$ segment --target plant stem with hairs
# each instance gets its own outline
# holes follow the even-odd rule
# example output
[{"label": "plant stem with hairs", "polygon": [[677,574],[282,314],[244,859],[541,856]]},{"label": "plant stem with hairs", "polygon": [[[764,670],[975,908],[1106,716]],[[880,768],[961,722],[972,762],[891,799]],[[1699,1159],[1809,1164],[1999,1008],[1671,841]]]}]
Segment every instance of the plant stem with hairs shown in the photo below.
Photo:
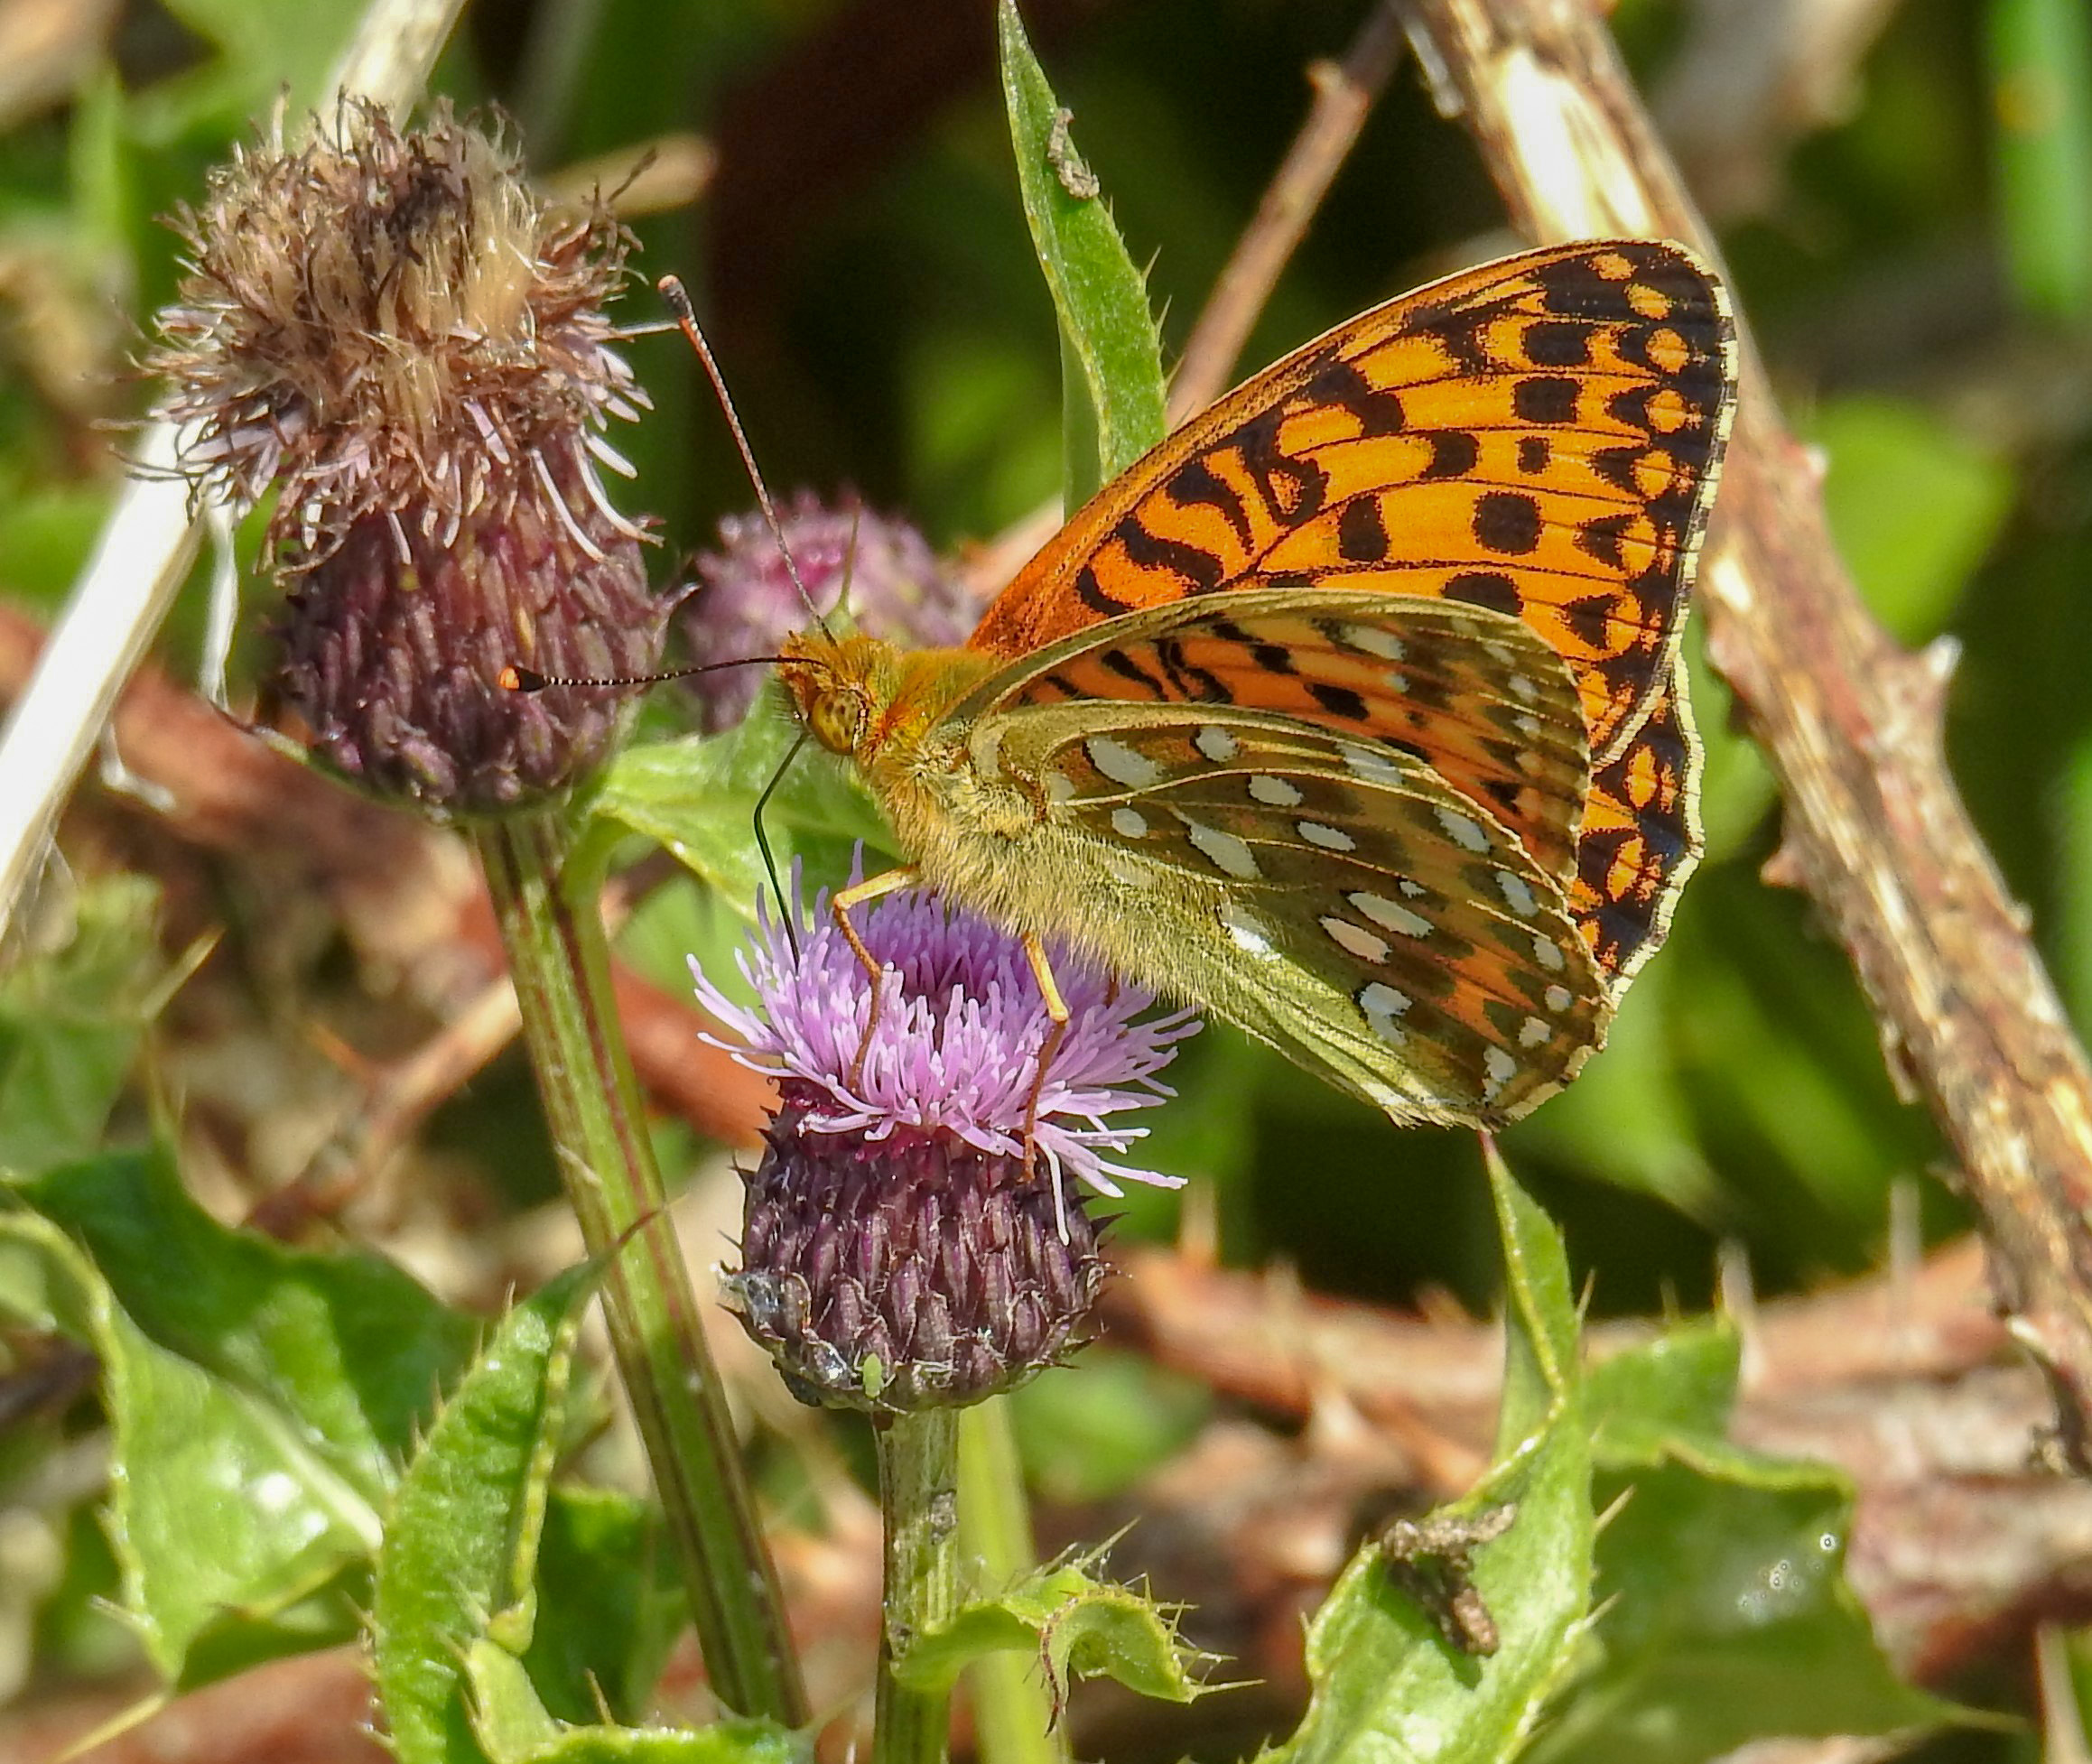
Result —
[{"label": "plant stem with hairs", "polygon": [[958,1608],[958,1411],[931,1408],[884,1419],[875,1434],[884,1528],[884,1577],[873,1753],[873,1764],[938,1764],[948,1756],[949,1694],[910,1688],[897,1677],[893,1667],[914,1638],[947,1623]]},{"label": "plant stem with hairs", "polygon": [[614,1351],[654,1472],[686,1581],[707,1670],[722,1700],[739,1712],[801,1725],[807,1713],[775,1574],[739,1465],[726,1399],[702,1334],[694,1291],[669,1218],[631,1067],[611,1006],[608,953],[591,877],[563,877],[561,838],[549,818],[507,819],[480,831],[478,840],[514,977],[525,1035],[564,1185],[590,1252],[605,1268],[603,1304]]}]

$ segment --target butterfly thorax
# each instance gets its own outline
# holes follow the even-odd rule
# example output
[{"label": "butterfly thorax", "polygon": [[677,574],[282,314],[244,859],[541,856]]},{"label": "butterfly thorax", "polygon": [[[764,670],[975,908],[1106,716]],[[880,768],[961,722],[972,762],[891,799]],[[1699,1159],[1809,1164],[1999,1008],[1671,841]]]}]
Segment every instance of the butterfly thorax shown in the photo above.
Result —
[{"label": "butterfly thorax", "polygon": [[951,708],[998,666],[994,658],[954,649],[903,650],[881,639],[858,635],[837,636],[817,630],[793,634],[781,645],[780,674],[804,727],[824,748],[855,760],[877,786],[881,773],[915,763],[924,744]]}]

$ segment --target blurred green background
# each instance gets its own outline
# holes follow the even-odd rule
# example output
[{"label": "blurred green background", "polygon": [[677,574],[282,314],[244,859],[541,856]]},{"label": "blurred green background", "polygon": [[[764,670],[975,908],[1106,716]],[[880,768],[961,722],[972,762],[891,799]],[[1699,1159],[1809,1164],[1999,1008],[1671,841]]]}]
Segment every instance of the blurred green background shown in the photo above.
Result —
[{"label": "blurred green background", "polygon": [[[1822,450],[1832,520],[1851,571],[1901,639],[1960,646],[1948,740],[1966,795],[2082,1027],[2092,1019],[2092,32],[2085,0],[1926,0],[1821,7],[1854,20],[1852,42],[1768,73],[1719,32],[1752,40],[1751,8],[1621,0],[1614,28],[1721,234],[1737,288],[1796,427]],[[542,174],[595,162],[613,183],[649,142],[694,132],[718,156],[710,186],[688,205],[636,221],[643,276],[678,272],[693,288],[771,485],[856,491],[953,549],[990,538],[1055,493],[1060,460],[1059,366],[1053,317],[1019,211],[994,72],[990,9],[974,0],[485,0],[471,6],[436,84],[462,101],[503,106]],[[1603,1055],[1573,1089],[1506,1137],[1507,1155],[1560,1221],[1599,1314],[1706,1304],[1723,1242],[1740,1243],[1762,1292],[1880,1265],[1894,1191],[1911,1184],[1929,1239],[1962,1225],[1929,1119],[1897,1100],[1853,975],[1801,898],[1759,883],[1780,826],[1773,785],[1696,653],[1695,692],[1708,747],[1708,860],[1684,898],[1669,949],[1638,980]],[[285,86],[310,86],[340,44],[347,14],[297,0],[54,1],[73,59],[1,55],[0,160],[0,593],[47,617],[78,571],[116,482],[107,422],[136,413],[143,390],[123,376],[138,321],[173,288],[173,238],[159,222]],[[1305,110],[1309,64],[1343,51],[1361,6],[1259,0],[1052,0],[1027,18],[1177,348]],[[1391,1130],[1218,1027],[1179,1063],[1180,1103],[1157,1114],[1154,1161],[1213,1181],[1226,1259],[1294,1262],[1311,1287],[1399,1301],[1439,1287],[1484,1309],[1494,1284],[1495,1238],[1471,1138]],[[1466,137],[1436,111],[1413,63],[1400,68],[1254,334],[1243,372],[1393,292],[1516,244]],[[674,561],[749,496],[681,340],[650,336],[629,349],[656,413],[615,440],[640,472],[623,505],[658,515]],[[513,1056],[438,1119],[438,1144],[480,1153],[517,1196],[551,1191],[544,1153],[517,1125],[528,1076]],[[635,918],[626,948],[671,987],[704,919],[693,883],[669,880]],[[166,638],[172,665],[193,668],[202,603],[191,594]],[[1168,1236],[1176,1202],[1140,1196],[1127,1229]],[[640,282],[628,317],[656,316]]]}]

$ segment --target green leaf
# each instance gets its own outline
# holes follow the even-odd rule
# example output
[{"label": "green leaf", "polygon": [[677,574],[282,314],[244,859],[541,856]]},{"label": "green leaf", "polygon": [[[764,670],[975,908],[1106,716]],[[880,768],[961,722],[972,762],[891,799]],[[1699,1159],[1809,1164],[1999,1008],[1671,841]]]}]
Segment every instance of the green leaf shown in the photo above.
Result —
[{"label": "green leaf", "polygon": [[813,1748],[799,1736],[759,1720],[729,1720],[701,1730],[639,1728],[606,1724],[567,1726],[546,1715],[520,1662],[491,1641],[479,1640],[467,1650],[466,1670],[471,1688],[475,1730],[491,1764],[810,1764]]},{"label": "green leaf", "polygon": [[491,1639],[514,1655],[527,1647],[535,1619],[534,1571],[581,1300],[590,1289],[593,1269],[572,1269],[512,1309],[442,1409],[406,1472],[388,1520],[377,1565],[371,1629],[376,1684],[401,1764],[472,1764],[483,1757],[464,1700],[465,1652],[476,1640]]},{"label": "green leaf", "polygon": [[475,1734],[491,1764],[812,1764],[812,1746],[804,1738],[765,1722],[735,1718],[699,1730],[639,1728],[609,1724],[567,1726],[546,1713],[522,1662],[489,1639],[470,1643],[464,1657]]},{"label": "green leaf", "polygon": [[1055,1706],[1062,1704],[1071,1678],[1106,1676],[1142,1695],[1186,1704],[1205,1689],[1194,1676],[1205,1657],[1179,1641],[1168,1611],[1138,1591],[1092,1577],[1099,1558],[1092,1556],[1032,1571],[1004,1592],[967,1601],[947,1624],[921,1633],[896,1666],[896,1677],[912,1688],[927,1692],[949,1691],[969,1663],[993,1652],[1012,1649],[1036,1655],[1046,1673]]},{"label": "green leaf", "polygon": [[88,1343],[101,1360],[103,1398],[113,1437],[107,1532],[120,1570],[125,1613],[156,1669],[173,1685],[191,1688],[259,1660],[338,1643],[354,1632],[353,1588],[340,1583],[343,1571],[361,1563],[378,1539],[377,1510],[298,1416],[153,1339],[123,1309],[105,1279],[56,1225],[24,1211],[0,1214],[0,1315]]},{"label": "green leaf", "polygon": [[998,18],[1003,92],[1026,216],[1061,324],[1064,370],[1064,418],[1069,440],[1064,497],[1073,507],[1161,441],[1167,430],[1159,341],[1143,277],[1131,263],[1091,173],[1074,149],[1068,120],[1027,42],[1014,0],[1000,0]]},{"label": "green leaf", "polygon": [[1873,1639],[1866,1617],[1842,1575],[1852,1492],[1840,1473],[1826,1466],[1774,1459],[1734,1445],[1724,1436],[1738,1369],[1739,1338],[1725,1322],[1689,1323],[1607,1363],[1591,1376],[1586,1397],[1595,1425],[1596,1498],[1613,1513],[1598,1543],[1598,1592],[1603,1604],[1579,1685],[1528,1756],[1536,1764],[1603,1764],[1624,1755],[1652,1764],[1697,1764],[1762,1737],[1888,1733],[1957,1719],[1962,1712],[1898,1682]]},{"label": "green leaf", "polygon": [[[754,806],[764,789],[776,777],[798,734],[771,682],[742,724],[723,734],[637,745],[623,750],[613,763],[590,804],[598,820],[654,840],[682,862],[745,917],[752,917],[754,901],[768,887],[754,835]],[[818,875],[844,874],[856,841],[889,850],[891,838],[854,770],[810,747],[797,755],[766,805],[764,823],[784,880],[794,856],[803,856]]]},{"label": "green leaf", "polygon": [[1354,1557],[1314,1621],[1306,1643],[1312,1700],[1300,1729],[1272,1755],[1291,1764],[1326,1760],[1400,1760],[1400,1764],[1491,1764],[1517,1755],[1545,1700],[1576,1656],[1589,1604],[1594,1542],[1589,1461],[1577,1367],[1577,1317],[1560,1239],[1539,1210],[1522,1193],[1492,1148],[1488,1161],[1505,1262],[1506,1370],[1495,1464],[1480,1487],[1445,1512],[1474,1519],[1515,1501],[1516,1518],[1503,1536],[1475,1551],[1472,1578],[1499,1630],[1497,1651],[1484,1657],[1455,1651],[1418,1604],[1390,1580],[1376,1542]]},{"label": "green leaf", "polygon": [[561,1485],[551,1489],[537,1561],[538,1618],[524,1662],[550,1711],[563,1721],[585,1722],[597,1714],[599,1694],[613,1716],[630,1721],[646,1709],[669,1648],[687,1621],[687,1604],[653,1507],[613,1490]]},{"label": "green leaf", "polygon": [[157,889],[143,877],[112,877],[84,889],[73,906],[74,925],[62,948],[0,971],[0,1171],[31,1174],[97,1151],[157,1002],[165,967],[156,942]]},{"label": "green leaf", "polygon": [[[444,1307],[399,1268],[368,1253],[330,1254],[299,1249],[218,1224],[187,1195],[167,1152],[110,1156],[61,1167],[14,1185],[14,1195],[81,1241],[116,1301],[144,1335],[274,1425],[367,1507],[381,1508],[437,1392],[454,1378],[470,1351],[474,1323]],[[133,1476],[157,1474],[147,1458],[126,1463]]]}]

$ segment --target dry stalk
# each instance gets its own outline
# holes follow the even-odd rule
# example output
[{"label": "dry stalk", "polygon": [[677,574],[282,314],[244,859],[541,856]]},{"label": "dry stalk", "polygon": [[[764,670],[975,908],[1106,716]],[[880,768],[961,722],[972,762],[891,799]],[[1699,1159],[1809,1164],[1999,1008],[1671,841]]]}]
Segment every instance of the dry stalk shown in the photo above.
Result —
[{"label": "dry stalk", "polygon": [[[2092,1076],[2012,901],[1957,797],[1941,751],[1941,710],[1953,655],[1947,645],[1908,655],[1868,615],[1837,558],[1826,525],[1816,469],[1784,428],[1763,371],[1747,345],[1738,433],[1702,579],[1711,658],[1734,691],[1743,719],[1777,772],[1787,811],[1784,842],[1767,879],[1806,888],[1850,958],[1872,1003],[1892,1074],[1929,1105],[1952,1146],[1992,1248],[1994,1295],[2013,1333],[2035,1356],[2053,1388],[2064,1458],[2079,1472],[2092,1471]],[[1442,104],[1471,129],[1520,227],[1541,240],[1626,233],[1676,237],[1714,247],[1625,73],[1598,14],[1581,0],[1404,0],[1405,18]]]}]

